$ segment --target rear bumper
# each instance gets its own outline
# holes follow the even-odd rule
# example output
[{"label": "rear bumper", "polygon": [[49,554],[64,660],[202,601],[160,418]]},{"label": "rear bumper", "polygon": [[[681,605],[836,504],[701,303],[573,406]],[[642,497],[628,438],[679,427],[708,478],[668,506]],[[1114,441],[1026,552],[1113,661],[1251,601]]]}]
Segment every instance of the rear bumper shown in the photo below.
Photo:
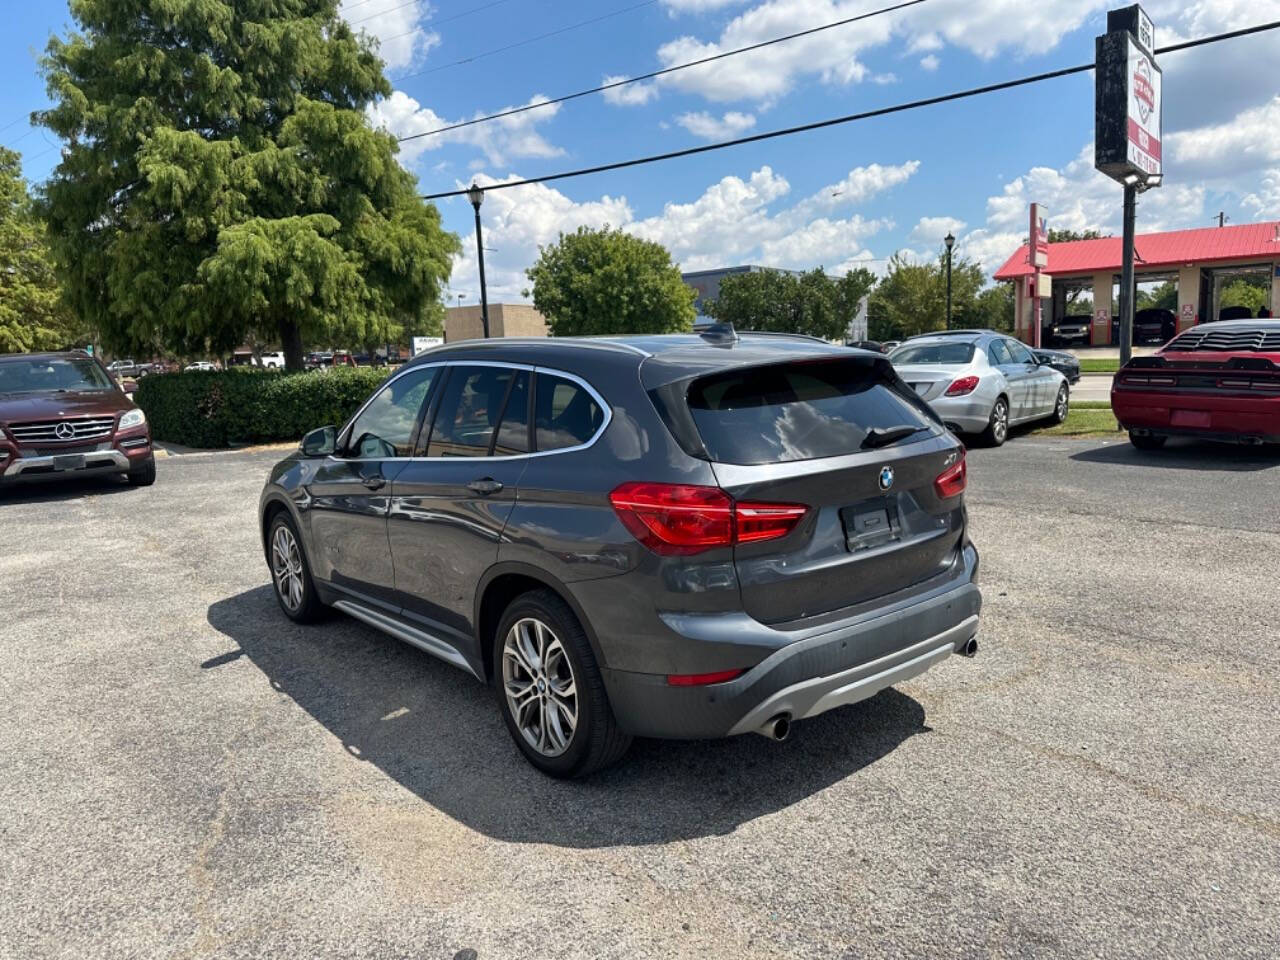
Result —
[{"label": "rear bumper", "polygon": [[1280,397],[1256,397],[1214,396],[1136,390],[1131,389],[1113,389],[1111,400],[1113,411],[1122,428],[1136,432],[1167,436],[1187,436],[1234,442],[1246,441],[1280,443]]},{"label": "rear bumper", "polygon": [[950,398],[943,396],[927,402],[948,427],[963,433],[980,433],[988,428],[995,399],[976,399],[972,396]]},{"label": "rear bumper", "polygon": [[681,624],[691,645],[729,629],[752,633],[754,643],[772,641],[773,651],[745,673],[729,682],[697,687],[670,686],[664,675],[605,669],[604,678],[618,724],[634,735],[667,738],[717,738],[754,730],[776,714],[787,713],[797,720],[867,698],[887,687],[923,672],[952,653],[960,651],[977,632],[982,597],[975,582],[979,558],[971,544],[964,549],[964,565],[960,575],[921,596],[842,621],[829,622],[811,630],[776,630],[740,614],[698,617]]}]

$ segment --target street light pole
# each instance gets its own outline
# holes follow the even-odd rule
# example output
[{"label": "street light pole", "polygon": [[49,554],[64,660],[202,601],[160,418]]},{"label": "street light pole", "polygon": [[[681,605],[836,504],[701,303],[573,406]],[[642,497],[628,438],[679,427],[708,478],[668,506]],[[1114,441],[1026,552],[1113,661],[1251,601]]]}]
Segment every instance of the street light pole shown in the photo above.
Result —
[{"label": "street light pole", "polygon": [[954,235],[949,231],[944,240],[946,250],[946,328],[951,330],[952,322],[952,251],[955,241]]},{"label": "street light pole", "polygon": [[483,245],[480,210],[484,197],[484,190],[473,182],[466,194],[474,209],[481,298],[483,337],[489,339],[489,317],[488,313],[486,280],[483,254],[484,250]]}]

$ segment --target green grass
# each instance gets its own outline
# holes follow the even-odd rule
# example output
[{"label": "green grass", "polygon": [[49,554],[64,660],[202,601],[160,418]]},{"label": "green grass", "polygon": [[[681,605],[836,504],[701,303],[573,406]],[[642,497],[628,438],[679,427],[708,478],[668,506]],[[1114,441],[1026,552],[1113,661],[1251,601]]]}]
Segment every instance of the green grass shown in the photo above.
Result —
[{"label": "green grass", "polygon": [[1081,358],[1080,365],[1082,374],[1100,374],[1115,373],[1119,368],[1119,358]]},{"label": "green grass", "polygon": [[1067,419],[1064,423],[1033,430],[1032,436],[1069,436],[1073,437],[1104,436],[1118,436],[1118,426],[1108,404],[1094,402],[1087,404],[1072,404]]}]

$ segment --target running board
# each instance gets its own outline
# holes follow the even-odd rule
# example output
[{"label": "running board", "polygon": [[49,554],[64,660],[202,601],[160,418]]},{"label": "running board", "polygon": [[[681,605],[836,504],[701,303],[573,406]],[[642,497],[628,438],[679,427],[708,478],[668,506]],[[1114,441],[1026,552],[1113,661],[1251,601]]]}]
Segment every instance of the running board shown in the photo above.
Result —
[{"label": "running board", "polygon": [[333,602],[333,607],[381,631],[465,671],[475,676],[475,672],[467,660],[452,646],[440,639],[380,612],[375,611],[349,600],[342,599]]}]

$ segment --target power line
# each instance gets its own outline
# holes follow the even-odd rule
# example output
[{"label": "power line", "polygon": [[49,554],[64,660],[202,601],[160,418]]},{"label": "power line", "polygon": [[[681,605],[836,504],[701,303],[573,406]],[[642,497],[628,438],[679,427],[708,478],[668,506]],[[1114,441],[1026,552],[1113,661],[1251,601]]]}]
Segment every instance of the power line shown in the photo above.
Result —
[{"label": "power line", "polygon": [[[432,18],[427,21],[426,26],[436,26],[453,21],[512,1],[510,0],[490,0],[492,1],[439,19]],[[378,18],[388,13],[418,4],[421,0],[407,0],[407,1],[356,20],[347,21],[349,25],[354,25]]]},{"label": "power line", "polygon": [[634,77],[615,81],[574,93],[483,116],[405,137],[401,141],[430,136],[540,108],[546,107],[647,80],[806,36],[924,3],[927,0],[906,0],[897,4],[804,30],[651,72]]},{"label": "power line", "polygon": [[407,79],[423,76],[469,63],[530,44],[646,7],[656,4],[659,0],[644,0],[642,2],[622,8],[545,33],[454,61],[421,71],[395,78],[390,82],[398,84]]},{"label": "power line", "polygon": [[[756,134],[731,140],[536,177],[490,184],[485,190],[495,190],[548,182],[654,163],[772,139],[950,102],[1087,72],[1095,68],[1092,62],[1015,79],[846,115]],[[1279,20],[1268,23],[1184,42],[1157,49],[1154,53],[1165,54],[1277,29],[1280,25]],[[465,195],[466,189],[422,195],[422,199],[434,200]]]}]

